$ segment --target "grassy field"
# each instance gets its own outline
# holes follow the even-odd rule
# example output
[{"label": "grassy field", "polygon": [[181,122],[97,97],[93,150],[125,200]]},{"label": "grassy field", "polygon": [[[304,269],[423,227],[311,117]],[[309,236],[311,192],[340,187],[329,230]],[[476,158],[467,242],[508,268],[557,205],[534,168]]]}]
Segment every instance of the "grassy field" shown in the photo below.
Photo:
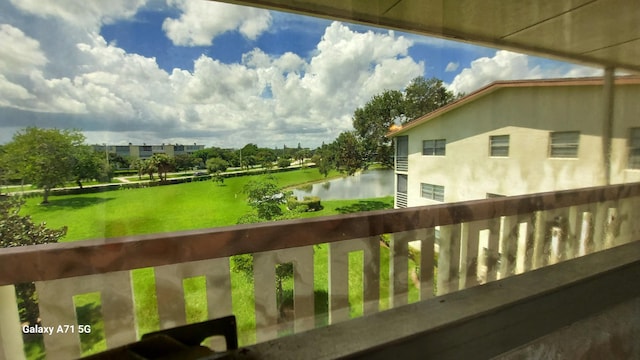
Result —
[{"label": "grassy field", "polygon": [[[41,197],[29,198],[23,209],[24,213],[30,214],[35,222],[45,221],[50,228],[68,227],[68,235],[61,241],[72,241],[96,238],[105,238],[129,235],[156,233],[223,226],[236,224],[237,219],[251,210],[242,191],[245,184],[252,179],[257,179],[265,175],[253,175],[226,179],[223,185],[218,185],[210,181],[195,182],[176,185],[114,191],[93,194],[57,196],[50,198],[50,204],[46,206],[40,205]],[[280,186],[285,187],[323,179],[315,169],[307,169],[273,174]],[[328,206],[319,216],[331,213],[336,207]],[[330,173],[330,177],[340,176],[336,173]]]},{"label": "grassy field", "polygon": [[[214,227],[235,224],[238,218],[251,210],[242,191],[244,184],[263,175],[227,178],[222,186],[207,181],[148,188],[124,190],[93,194],[52,197],[48,206],[39,205],[40,198],[28,199],[23,211],[31,215],[36,222],[46,221],[48,227],[55,228],[68,225],[68,234],[62,241],[71,241]],[[135,296],[136,318],[140,334],[157,330],[159,325],[153,268],[133,270],[133,289]],[[255,342],[253,331],[255,327],[253,278],[243,273],[231,272],[233,312],[237,317],[241,345]],[[95,333],[83,339],[83,352],[87,354],[104,350],[106,346],[102,332],[99,294],[86,294],[74,297],[79,319],[93,325]],[[314,246],[315,286],[317,326],[328,324],[328,245]],[[324,209],[318,212],[301,214],[301,218],[389,208],[393,208],[393,197],[371,199],[323,201]],[[184,280],[187,322],[203,321],[207,318],[205,286],[204,276]],[[352,306],[351,316],[362,315],[362,253],[351,253],[349,261],[350,303],[359,305]],[[306,169],[274,174],[280,186],[285,187],[322,180],[316,169]],[[381,246],[381,309],[388,308],[389,269],[388,248]],[[35,343],[26,344],[31,358],[41,358],[41,344]],[[285,294],[291,294],[293,286],[291,279],[284,283]],[[409,299],[417,300],[418,290],[412,287]],[[410,261],[411,270],[417,266]],[[338,173],[332,173],[329,177],[337,177]]]}]

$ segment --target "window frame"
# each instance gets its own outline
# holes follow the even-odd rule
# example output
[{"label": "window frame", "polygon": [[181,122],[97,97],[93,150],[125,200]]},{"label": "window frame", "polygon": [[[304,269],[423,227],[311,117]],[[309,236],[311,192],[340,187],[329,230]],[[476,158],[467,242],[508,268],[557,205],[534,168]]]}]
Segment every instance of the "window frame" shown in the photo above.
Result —
[{"label": "window frame", "polygon": [[[556,132],[549,132],[549,142],[548,157],[555,159],[575,159],[579,157],[580,131],[558,131]],[[574,135],[578,138],[574,142],[564,141],[565,140],[560,138],[563,136],[567,136],[570,135]]]},{"label": "window frame", "polygon": [[[447,145],[446,139],[430,139],[428,140],[423,140],[422,145],[422,156],[446,156],[446,143]],[[431,144],[428,146],[426,145]]]},{"label": "window frame", "polygon": [[445,187],[440,185],[425,183],[420,183],[420,196],[425,199],[437,201],[444,202],[444,197]]},{"label": "window frame", "polygon": [[[396,174],[396,193],[401,193],[406,194],[408,191],[408,175],[406,174]],[[401,190],[401,183],[404,183],[404,191]],[[401,178],[405,180],[401,181],[400,180]]]},{"label": "window frame", "polygon": [[628,148],[627,169],[640,170],[640,127],[633,127],[629,129]]},{"label": "window frame", "polygon": [[[509,157],[510,143],[510,135],[493,135],[489,136],[489,157]],[[495,140],[501,139],[506,139],[506,143],[499,143]]]}]

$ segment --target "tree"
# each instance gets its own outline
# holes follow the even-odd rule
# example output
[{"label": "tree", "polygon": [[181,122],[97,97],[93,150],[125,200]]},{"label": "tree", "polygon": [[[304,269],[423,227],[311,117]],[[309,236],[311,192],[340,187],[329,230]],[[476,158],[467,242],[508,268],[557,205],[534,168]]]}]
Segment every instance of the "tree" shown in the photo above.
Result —
[{"label": "tree", "polygon": [[322,147],[318,148],[315,153],[311,158],[311,160],[316,166],[320,174],[326,177],[334,165],[334,153],[332,149],[332,144],[329,145],[323,144]]},{"label": "tree", "polygon": [[[6,154],[2,145],[0,145],[0,185],[2,185],[7,179],[8,175],[7,166],[4,162],[7,158]],[[0,187],[0,196],[2,192],[1,186]]]},{"label": "tree", "polygon": [[149,176],[149,180],[152,181],[154,180],[154,173],[158,171],[158,170],[156,162],[156,158],[152,157],[147,159],[143,160],[143,173],[148,175]]},{"label": "tree", "polygon": [[81,133],[76,130],[45,129],[30,127],[16,133],[13,137],[12,141],[5,145],[5,164],[22,179],[29,182],[44,190],[42,203],[47,204],[51,189],[64,183],[72,178],[73,174],[75,149],[82,144],[85,138]]},{"label": "tree", "polygon": [[281,204],[285,204],[286,200],[282,190],[278,186],[275,179],[269,176],[258,180],[251,180],[245,185],[243,191],[247,196],[248,203],[256,212],[258,219],[263,219],[268,221],[273,220],[282,214]]},{"label": "tree", "polygon": [[[248,204],[256,211],[245,215],[238,219],[238,224],[247,224],[265,221],[271,221],[282,217],[282,210],[281,205],[286,203],[285,195],[282,189],[278,187],[275,179],[271,176],[267,176],[259,180],[250,180],[244,187],[244,192],[247,196]],[[278,297],[278,301],[281,305],[284,294],[282,283],[284,279],[289,278],[293,276],[293,263],[286,263],[276,265],[276,292]],[[232,270],[243,272],[250,276],[253,271],[253,255],[249,254],[232,256]]]},{"label": "tree", "polygon": [[109,172],[105,172],[107,165],[101,154],[96,153],[92,148],[86,145],[80,145],[82,146],[77,146],[74,152],[73,163],[73,177],[78,185],[82,190],[82,181],[95,179],[110,180]]},{"label": "tree", "polygon": [[130,166],[133,170],[134,169],[138,171],[139,180],[142,180],[142,175],[147,173],[146,172],[146,168],[147,166],[144,159],[140,159],[138,158],[133,161]]},{"label": "tree", "polygon": [[402,122],[407,122],[417,118],[423,115],[431,112],[449,103],[456,99],[453,93],[445,88],[442,81],[436,78],[425,79],[424,77],[415,77],[405,90],[404,98],[405,108],[405,120]]},{"label": "tree", "polygon": [[[38,224],[34,224],[29,216],[23,216],[19,214],[21,207],[24,203],[24,200],[11,196],[0,197],[0,248],[34,245],[57,242],[68,232],[66,227],[59,229],[47,229],[44,223]],[[34,283],[24,283],[20,284],[16,284],[16,290],[18,297],[18,302],[20,317],[22,322],[35,323],[39,315]]]},{"label": "tree", "polygon": [[197,164],[197,163],[195,158],[188,154],[177,154],[174,158],[176,170],[179,171],[183,171],[193,169],[191,168]]},{"label": "tree", "polygon": [[388,90],[380,94],[375,96],[361,108],[356,109],[353,119],[353,123],[356,133],[362,144],[363,166],[368,166],[368,163],[377,162],[387,167],[393,167],[393,159],[388,157],[392,144],[390,139],[386,138],[386,134],[391,126],[404,118],[404,100],[403,95],[400,91]]},{"label": "tree", "polygon": [[173,158],[165,154],[154,154],[150,159],[155,167],[161,182],[167,181],[167,176],[168,172],[175,170],[175,163]]},{"label": "tree", "polygon": [[297,150],[294,155],[294,159],[298,161],[300,165],[302,165],[305,158],[309,158],[311,155],[310,151],[307,149],[300,149],[302,150]]},{"label": "tree", "polygon": [[334,142],[333,147],[335,150],[335,165],[338,171],[347,173],[349,175],[353,175],[355,172],[364,167],[364,160],[362,144],[361,144],[356,136],[355,132],[342,132]]},{"label": "tree", "polygon": [[263,148],[259,149],[255,156],[256,160],[264,169],[268,170],[273,167],[273,163],[277,160],[277,157],[274,150],[266,148]]},{"label": "tree", "polygon": [[108,153],[109,162],[110,166],[116,169],[125,169],[130,167],[131,160],[128,156],[126,157],[123,156],[116,153]]},{"label": "tree", "polygon": [[220,173],[226,171],[229,165],[229,163],[221,158],[218,157],[214,157],[207,160],[206,165],[207,170],[212,174]]},{"label": "tree", "polygon": [[428,79],[418,77],[413,79],[404,92],[389,90],[375,96],[361,108],[355,110],[353,118],[353,126],[362,145],[363,157],[363,168],[367,168],[369,163],[377,162],[386,167],[393,168],[393,152],[391,140],[385,137],[392,125],[402,124],[439,108],[457,99],[452,92],[446,90],[441,80],[434,78]]},{"label": "tree", "polygon": [[291,160],[284,158],[281,159],[277,161],[279,162],[277,164],[279,168],[283,168],[283,169],[288,167],[291,166]]}]

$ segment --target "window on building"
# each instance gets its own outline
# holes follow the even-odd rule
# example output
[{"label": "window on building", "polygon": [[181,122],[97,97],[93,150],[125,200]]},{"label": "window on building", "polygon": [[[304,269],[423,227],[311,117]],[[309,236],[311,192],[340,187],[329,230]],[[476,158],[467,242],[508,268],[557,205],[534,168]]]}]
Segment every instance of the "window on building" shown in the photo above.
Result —
[{"label": "window on building", "polygon": [[437,139],[433,140],[423,140],[423,155],[440,156],[444,156],[446,153],[446,139]]},{"label": "window on building", "polygon": [[509,145],[510,135],[499,135],[497,136],[490,136],[490,156],[495,157],[509,157]]},{"label": "window on building", "polygon": [[407,175],[402,174],[398,174],[397,177],[397,192],[400,193],[407,193],[407,187],[408,179]]},{"label": "window on building", "polygon": [[395,198],[395,208],[406,208],[408,201],[407,192],[407,188],[408,178],[406,174],[397,174],[397,178],[396,180],[397,184]]},{"label": "window on building", "polygon": [[431,184],[421,183],[421,197],[442,202],[444,201],[444,186],[435,185]]},{"label": "window on building", "polygon": [[397,136],[396,139],[396,171],[408,171],[408,136]]},{"label": "window on building", "polygon": [[408,136],[399,136],[397,137],[396,138],[396,156],[401,157],[407,157],[408,155]]},{"label": "window on building", "polygon": [[628,168],[633,169],[640,169],[640,128],[631,128],[630,134],[629,145],[629,151]]},{"label": "window on building", "polygon": [[578,150],[580,133],[576,131],[570,131],[568,132],[552,132],[550,135],[550,143],[549,156],[553,158],[578,158]]}]

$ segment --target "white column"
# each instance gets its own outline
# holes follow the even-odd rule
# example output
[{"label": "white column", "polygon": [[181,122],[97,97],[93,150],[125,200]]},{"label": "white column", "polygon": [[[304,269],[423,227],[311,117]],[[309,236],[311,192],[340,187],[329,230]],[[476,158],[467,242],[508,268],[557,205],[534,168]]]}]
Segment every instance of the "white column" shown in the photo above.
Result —
[{"label": "white column", "polygon": [[15,293],[15,289],[13,285],[7,285],[5,286],[0,286],[0,360],[20,360],[25,359],[23,348],[23,343],[16,297]]},{"label": "white column", "polygon": [[612,67],[606,67],[604,73],[604,84],[603,88],[604,106],[603,105],[604,110],[602,126],[602,141],[603,163],[604,177],[605,185],[611,185],[611,171],[612,165],[611,161],[612,145],[612,135],[614,119],[614,91],[615,69]]}]

